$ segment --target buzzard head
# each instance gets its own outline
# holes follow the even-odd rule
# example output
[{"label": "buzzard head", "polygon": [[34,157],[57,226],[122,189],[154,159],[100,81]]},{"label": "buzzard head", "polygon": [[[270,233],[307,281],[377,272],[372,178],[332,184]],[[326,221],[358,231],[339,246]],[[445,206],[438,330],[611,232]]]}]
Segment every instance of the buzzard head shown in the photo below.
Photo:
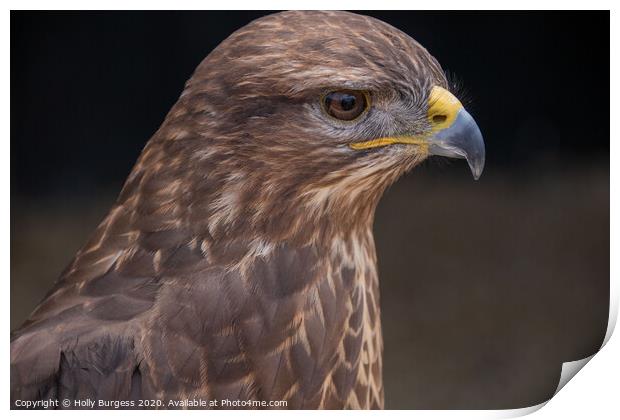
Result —
[{"label": "buzzard head", "polygon": [[343,229],[372,220],[375,206],[386,187],[404,173],[431,155],[466,158],[476,180],[480,176],[484,163],[484,144],[478,127],[456,97],[449,92],[446,78],[438,62],[419,44],[406,34],[379,20],[346,12],[308,12],[292,11],[263,17],[236,31],[205,58],[186,85],[184,92],[151,143],[166,142],[160,158],[180,167],[187,181],[184,187],[200,195],[200,201],[211,224],[210,231],[231,232],[236,228],[269,230],[272,235],[283,238],[309,225],[313,231],[321,218],[328,214],[332,225]]}]

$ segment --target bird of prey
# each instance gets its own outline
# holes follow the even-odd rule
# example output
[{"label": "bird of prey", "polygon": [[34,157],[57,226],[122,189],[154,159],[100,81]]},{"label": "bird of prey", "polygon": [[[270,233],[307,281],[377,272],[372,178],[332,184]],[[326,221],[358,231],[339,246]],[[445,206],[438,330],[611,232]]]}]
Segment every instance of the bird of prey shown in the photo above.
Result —
[{"label": "bird of prey", "polygon": [[387,186],[432,154],[466,159],[476,179],[484,166],[484,142],[475,121],[451,92],[439,62],[408,35],[379,20],[347,12],[293,11],[264,16],[231,34],[200,63],[159,129],[146,145],[111,210],[23,326],[11,335],[11,404],[49,399],[64,400],[122,401],[138,408],[148,399],[154,408],[177,407],[179,401],[241,401],[245,406],[271,408],[272,401],[286,401],[286,408],[383,408],[382,349],[378,279],[372,229],[375,207]]}]

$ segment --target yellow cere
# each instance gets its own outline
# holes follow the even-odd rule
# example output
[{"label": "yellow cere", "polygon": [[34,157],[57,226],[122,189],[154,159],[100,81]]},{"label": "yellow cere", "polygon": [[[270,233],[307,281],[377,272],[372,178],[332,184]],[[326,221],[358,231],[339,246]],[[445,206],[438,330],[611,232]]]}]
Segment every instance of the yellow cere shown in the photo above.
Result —
[{"label": "yellow cere", "polygon": [[[427,115],[431,124],[431,132],[436,132],[449,127],[455,120],[459,111],[463,106],[457,98],[444,88],[438,86],[434,86],[431,91],[428,102],[429,106]],[[421,146],[428,146],[428,141],[426,137],[400,136],[395,137],[384,137],[366,141],[351,143],[349,145],[352,149],[359,150],[367,149],[385,146],[393,144],[411,144]]]},{"label": "yellow cere", "polygon": [[460,101],[455,96],[445,89],[438,86],[433,86],[429,99],[429,109],[427,114],[432,126],[432,131],[435,132],[450,127],[456,118],[458,113],[463,107]]}]

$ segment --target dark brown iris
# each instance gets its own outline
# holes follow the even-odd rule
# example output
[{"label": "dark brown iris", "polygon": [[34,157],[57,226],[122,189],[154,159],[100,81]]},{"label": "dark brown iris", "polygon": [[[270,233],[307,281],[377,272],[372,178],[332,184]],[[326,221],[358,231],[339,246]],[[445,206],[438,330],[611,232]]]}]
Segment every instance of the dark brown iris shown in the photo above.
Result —
[{"label": "dark brown iris", "polygon": [[365,94],[359,91],[345,90],[332,92],[326,95],[323,100],[325,109],[328,114],[333,117],[340,120],[349,121],[353,120],[362,114],[366,109],[368,105]]}]

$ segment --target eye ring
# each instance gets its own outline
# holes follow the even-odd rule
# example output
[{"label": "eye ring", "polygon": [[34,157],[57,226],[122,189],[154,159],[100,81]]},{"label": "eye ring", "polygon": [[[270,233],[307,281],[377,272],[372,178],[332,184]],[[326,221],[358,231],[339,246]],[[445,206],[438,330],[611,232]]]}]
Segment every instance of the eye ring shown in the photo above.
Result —
[{"label": "eye ring", "polygon": [[365,91],[352,90],[348,89],[330,91],[321,97],[321,105],[324,112],[331,118],[345,122],[352,122],[358,119],[370,108],[370,99],[369,94]]}]

